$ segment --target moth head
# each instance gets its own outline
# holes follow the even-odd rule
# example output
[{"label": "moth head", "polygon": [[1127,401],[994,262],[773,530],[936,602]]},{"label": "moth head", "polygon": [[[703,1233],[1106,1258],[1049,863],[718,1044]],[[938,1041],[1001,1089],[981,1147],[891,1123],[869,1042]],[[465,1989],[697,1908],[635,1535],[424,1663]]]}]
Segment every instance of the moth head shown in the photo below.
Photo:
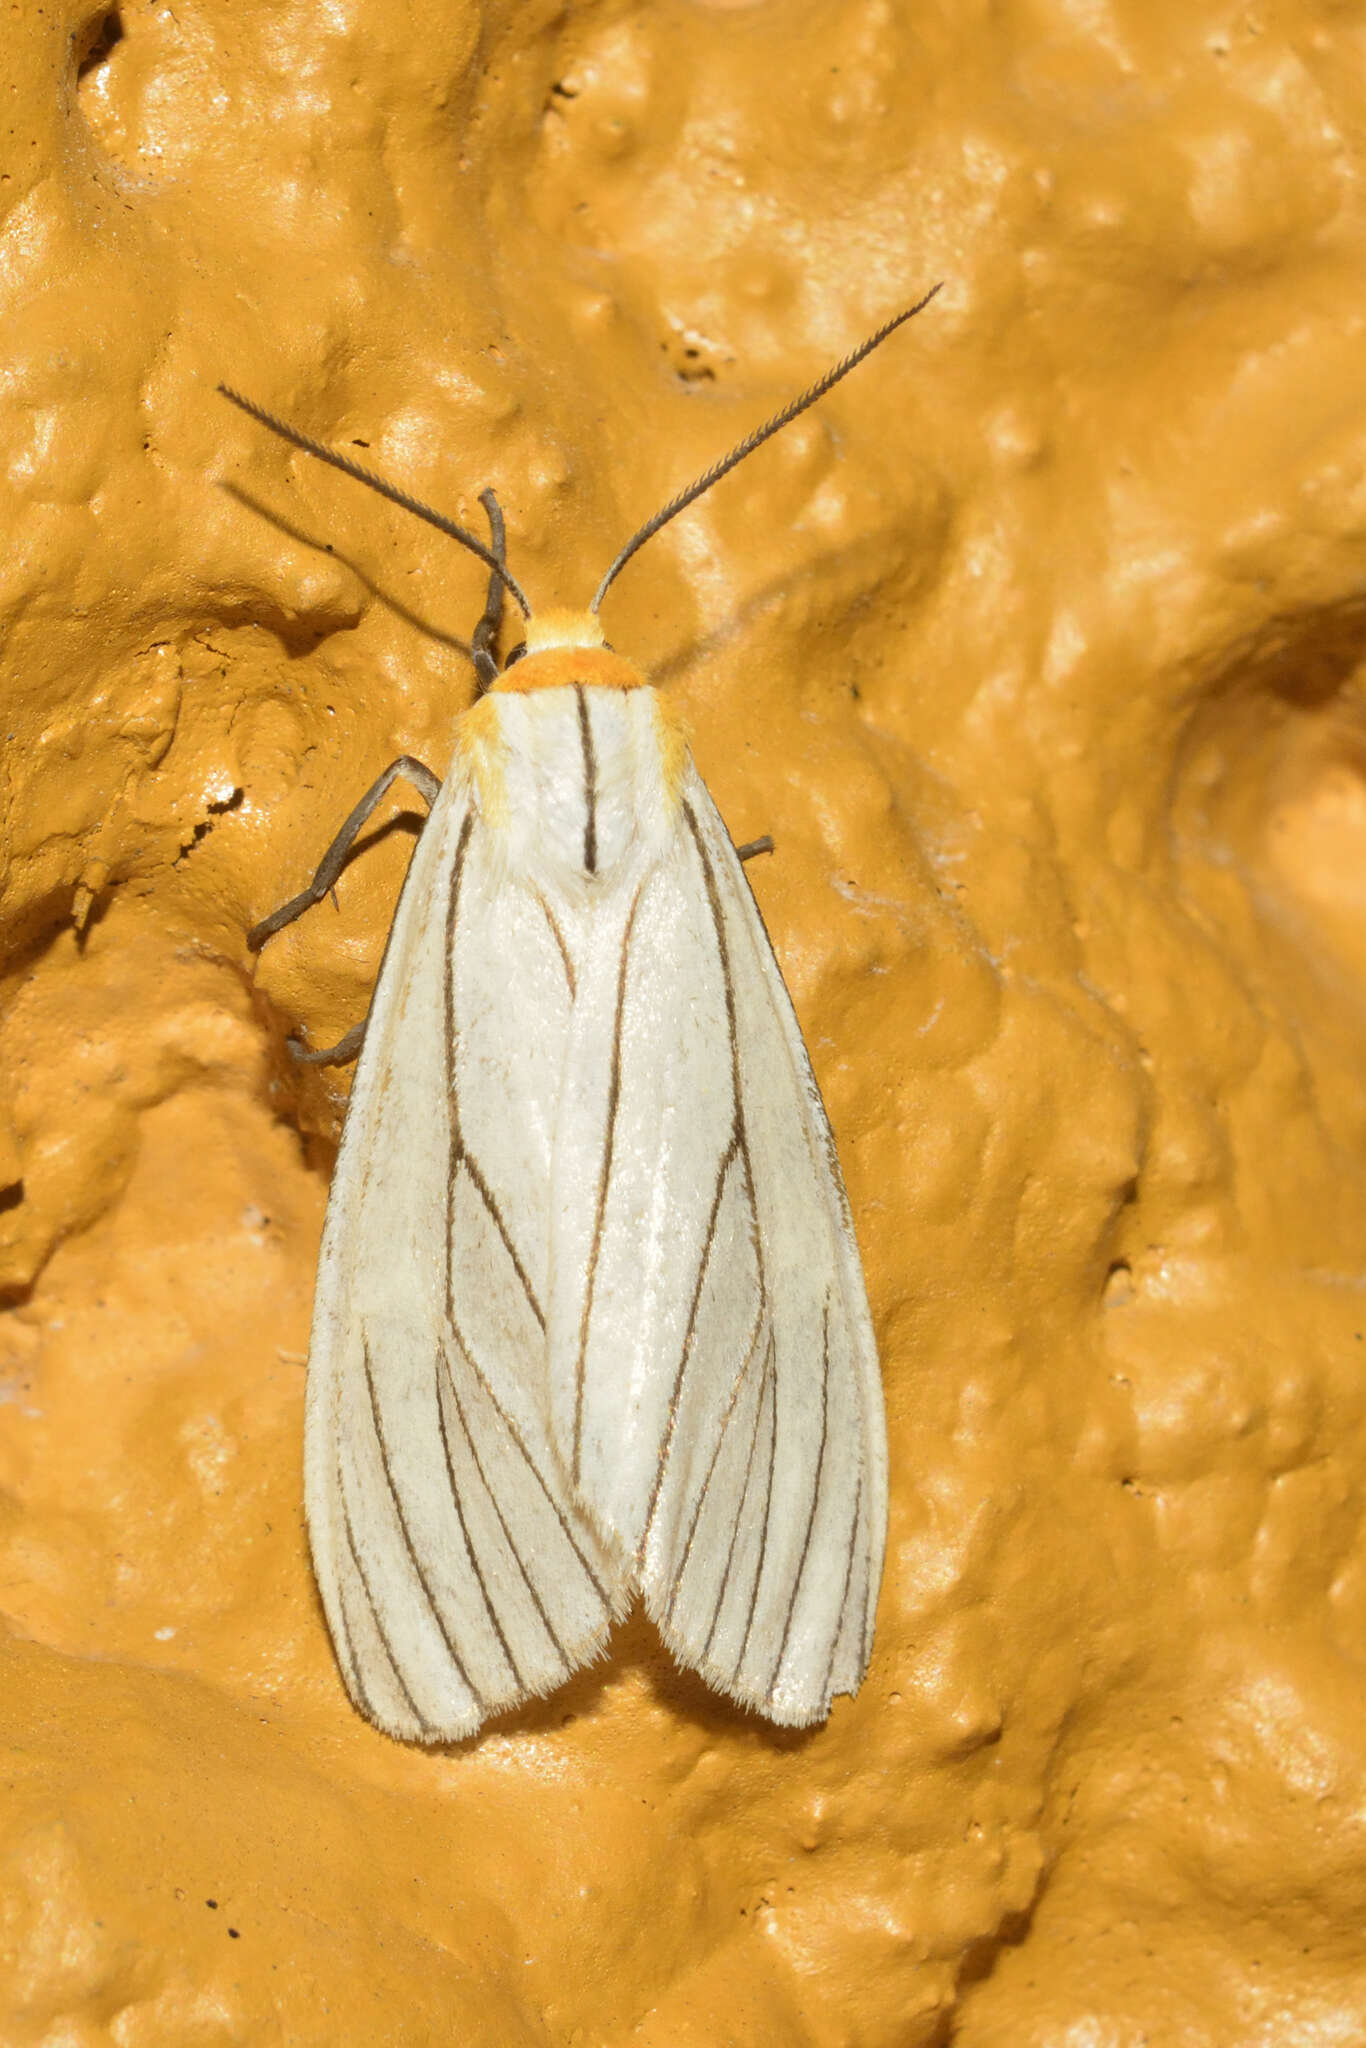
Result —
[{"label": "moth head", "polygon": [[569,607],[552,607],[537,612],[526,622],[524,646],[528,656],[559,649],[607,648],[606,637],[600,621],[593,612]]},{"label": "moth head", "polygon": [[511,650],[493,687],[503,690],[526,691],[583,684],[622,689],[641,687],[646,679],[637,667],[609,647],[599,620],[592,611],[553,606],[533,614],[526,620],[524,640]]}]

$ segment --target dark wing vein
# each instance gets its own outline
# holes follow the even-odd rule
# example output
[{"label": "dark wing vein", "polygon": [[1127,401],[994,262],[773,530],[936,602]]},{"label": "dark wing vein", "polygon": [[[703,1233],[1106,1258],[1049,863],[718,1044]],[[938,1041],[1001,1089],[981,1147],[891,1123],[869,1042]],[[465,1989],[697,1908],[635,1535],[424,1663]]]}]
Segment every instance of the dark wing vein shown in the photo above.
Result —
[{"label": "dark wing vein", "polygon": [[584,771],[585,797],[584,868],[589,875],[596,873],[597,857],[597,764],[585,689],[582,684],[575,684]]},{"label": "dark wing vein", "polygon": [[368,1343],[362,1335],[362,1353],[367,1386],[382,1468],[408,1559],[450,1658],[475,1703],[483,1710],[485,1703],[472,1681],[445,1622],[414,1543],[394,1477],[386,1434],[377,1394]]},{"label": "dark wing vein", "polygon": [[738,1037],[735,998],[722,908],[712,865],[691,806],[685,801],[682,808],[702,871],[722,975],[726,1006],[737,1126],[743,1131],[743,1113],[739,1085]]},{"label": "dark wing vein", "polygon": [[[518,1688],[525,1690],[524,1680],[508,1643],[498,1615],[491,1599],[486,1581],[470,1535],[454,1470],[446,1413],[446,1404],[442,1399],[438,1382],[438,1417],[452,1500],[460,1527],[466,1553],[481,1595],[489,1622],[497,1638],[507,1665]],[[455,1389],[453,1376],[443,1350],[439,1355],[440,1363],[445,1369],[445,1380],[455,1404],[456,1412],[467,1441],[473,1451],[469,1429]]]},{"label": "dark wing vein", "polygon": [[849,1536],[846,1569],[829,1656],[826,1665],[822,1689],[822,1697],[828,1699],[835,1661],[847,1607],[857,1549],[857,1539],[863,1487],[863,1477],[860,1473],[855,1495],[854,1507]]},{"label": "dark wing vein", "polygon": [[682,807],[703,876],[725,997],[731,1069],[733,1116],[730,1142],[720,1163],[679,1362],[670,1396],[666,1424],[645,1525],[637,1555],[638,1566],[643,1558],[664,1482],[684,1383],[693,1352],[697,1319],[712,1254],[727,1175],[737,1156],[741,1161],[750,1202],[750,1226],[758,1276],[759,1318],[767,1309],[767,1287],[762,1246],[757,1232],[752,1165],[749,1156],[740,1078],[735,996],[721,903],[712,866],[691,806],[686,801]]},{"label": "dark wing vein", "polygon": [[[762,1420],[765,1396],[772,1387],[772,1406],[776,1408],[776,1389],[773,1372],[773,1335],[770,1328],[769,1342],[765,1357],[755,1411],[754,1423],[739,1500],[740,1510],[732,1527],[726,1562],[717,1592],[712,1618],[703,1648],[703,1656],[709,1654],[728,1588],[741,1528],[741,1517],[751,1478]],[[759,1565],[762,1570],[762,1550]]]},{"label": "dark wing vein", "polygon": [[336,1619],[337,1628],[334,1632],[334,1642],[339,1632],[341,1659],[347,1675],[349,1688],[371,1718],[375,1718],[372,1704],[362,1680],[349,1618],[346,1614],[344,1594],[338,1594]]},{"label": "dark wing vein", "polygon": [[[758,1344],[763,1322],[763,1305],[761,1301],[756,1310],[754,1324],[721,1421],[705,1479],[697,1497],[676,1571],[666,1620],[671,1620],[690,1558],[697,1528],[738,1401]],[[654,1513],[654,1501],[652,1497],[651,1521]],[[743,1487],[739,1498],[743,1502]],[[762,1402],[762,1384],[759,1397]],[[647,1537],[650,1524],[647,1520]]]},{"label": "dark wing vein", "polygon": [[586,1354],[607,1199],[610,1185],[620,1091],[623,1019],[632,934],[644,883],[635,890],[623,931],[615,1010],[603,1157],[597,1193],[593,1232],[588,1260],[575,1375],[575,1404],[572,1455],[572,1478],[576,1489],[581,1481],[582,1424]]},{"label": "dark wing vein", "polygon": [[474,822],[472,813],[464,819],[456,850],[447,904],[444,979],[445,1036],[444,1049],[446,1094],[452,1127],[447,1186],[447,1229],[446,1294],[449,1313],[452,1270],[453,1194],[462,1164],[502,1241],[530,1309],[542,1331],[545,1326],[544,1315],[526,1269],[514,1243],[500,1207],[474,1155],[466,1148],[460,1123],[455,1066],[458,1040],[454,984],[454,945],[464,867]]},{"label": "dark wing vein", "polygon": [[865,1544],[864,1551],[864,1568],[860,1602],[861,1623],[860,1644],[860,1671],[866,1671],[869,1659],[870,1645],[869,1641],[870,1619],[868,1594],[870,1589],[871,1565]]},{"label": "dark wing vein", "polygon": [[[672,1446],[683,1384],[692,1356],[701,1301],[715,1243],[717,1226],[728,1174],[739,1152],[734,1133],[719,1165],[679,1360],[670,1394],[664,1431],[645,1522],[637,1552],[637,1566],[643,1560],[660,1498]],[[760,1314],[764,1305],[761,1291]]]},{"label": "dark wing vein", "polygon": [[564,1665],[568,1666],[569,1660],[563,1644],[551,1622],[516,1541],[495,1491],[490,1483],[481,1460],[447,1361],[447,1380],[478,1476],[503,1534],[504,1540],[549,1638]]},{"label": "dark wing vein", "polygon": [[576,975],[572,959],[563,932],[548,903],[539,892],[535,892],[535,899],[544,915],[560,956],[571,1001],[576,993]]},{"label": "dark wing vein", "polygon": [[453,1323],[452,1327],[466,1361],[498,1418],[500,1425],[523,1460],[556,1518],[564,1537],[589,1581],[604,1602],[610,1606],[610,1596],[576,1539],[572,1529],[515,1422],[500,1402],[486,1373],[480,1365],[460,1332]]},{"label": "dark wing vein", "polygon": [[772,1690],[785,1655],[809,1552],[820,1495],[827,1442],[829,1355],[829,1299],[827,1295],[823,1313],[822,1398],[820,1443],[809,1512],[796,1574],[794,1578],[782,1638],[770,1678],[768,1690]]},{"label": "dark wing vein", "polygon": [[[501,1239],[530,1309],[540,1329],[544,1332],[545,1318],[529,1276],[516,1249],[497,1200],[490,1189],[474,1155],[465,1145],[457,1124],[452,1149],[452,1165],[456,1175],[463,1165]],[[447,1288],[449,1293],[452,1266],[450,1238],[448,1232]],[[458,1113],[455,1096],[452,1092],[452,1118],[454,1123]]]},{"label": "dark wing vein", "polygon": [[740,1670],[744,1664],[757,1611],[758,1600],[767,1554],[772,1503],[773,1475],[776,1449],[778,1385],[776,1369],[770,1379],[770,1431],[763,1520],[759,1553],[752,1585],[745,1629],[736,1663],[736,1671]]},{"label": "dark wing vein", "polygon": [[[386,1630],[356,1543],[341,1471],[338,1465],[338,1492],[342,1510],[343,1526],[353,1566],[366,1600],[375,1629],[389,1662],[399,1689],[414,1718],[425,1734],[432,1735],[438,1732],[421,1712],[405,1680],[388,1634]],[[373,1719],[379,1720],[363,1691],[361,1695]]]}]

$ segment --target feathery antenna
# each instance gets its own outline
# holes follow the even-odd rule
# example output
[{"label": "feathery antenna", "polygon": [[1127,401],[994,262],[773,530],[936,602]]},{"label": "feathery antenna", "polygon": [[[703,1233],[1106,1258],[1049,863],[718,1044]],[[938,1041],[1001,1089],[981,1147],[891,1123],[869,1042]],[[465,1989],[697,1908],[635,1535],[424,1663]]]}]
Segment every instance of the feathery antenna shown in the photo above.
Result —
[{"label": "feathery antenna", "polygon": [[506,588],[526,618],[531,616],[529,601],[503,561],[484,543],[456,523],[325,444],[312,439],[225,384],[219,383],[216,390],[233,404],[286,441],[357,480],[465,546],[481,559]]},{"label": "feathery antenna", "polygon": [[915,304],[899,312],[763,425],[755,430],[656,513],[624,546],[603,578],[589,608],[596,613],[609,588],[631,557],[668,522],[713,486],[725,474],[824,395],[904,323],[923,310],[943,287],[940,281]]}]

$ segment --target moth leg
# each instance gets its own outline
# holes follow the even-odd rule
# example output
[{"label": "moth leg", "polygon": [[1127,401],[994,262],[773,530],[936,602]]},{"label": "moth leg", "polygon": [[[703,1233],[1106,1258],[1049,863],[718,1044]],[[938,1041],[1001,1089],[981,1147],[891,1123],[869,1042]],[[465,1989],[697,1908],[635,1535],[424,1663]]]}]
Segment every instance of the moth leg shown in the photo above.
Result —
[{"label": "moth leg", "polygon": [[766,834],[735,849],[738,859],[744,863],[759,855],[774,852],[774,842],[771,835]]},{"label": "moth leg", "polygon": [[[500,672],[496,651],[496,643],[502,620],[505,585],[498,575],[491,571],[485,608],[471,638],[471,654],[481,695],[495,682]],[[492,551],[499,563],[505,562],[505,529],[503,517],[494,492],[490,487],[479,495],[489,521]]]},{"label": "moth leg", "polygon": [[298,1039],[291,1038],[288,1042],[291,1055],[298,1064],[339,1065],[355,1060],[361,1051],[369,1019],[367,1014],[366,1018],[349,1029],[340,1041],[330,1048],[317,1050],[306,1050]]},{"label": "moth leg", "polygon": [[441,787],[439,778],[423,764],[412,757],[403,756],[390,764],[353,809],[323,858],[310,885],[252,928],[245,941],[250,952],[258,952],[267,940],[332,891],[352,845],[365,823],[397,777],[402,775],[413,784],[430,810]]}]

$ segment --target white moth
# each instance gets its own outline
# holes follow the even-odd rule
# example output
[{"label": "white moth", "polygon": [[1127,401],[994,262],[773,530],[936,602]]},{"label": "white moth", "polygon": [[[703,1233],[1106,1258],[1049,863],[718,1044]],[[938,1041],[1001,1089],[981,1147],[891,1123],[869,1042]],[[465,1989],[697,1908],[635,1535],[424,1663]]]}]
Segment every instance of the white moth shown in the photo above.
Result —
[{"label": "white moth", "polygon": [[[617,558],[589,612],[531,613],[503,561],[502,517],[488,492],[493,548],[437,519],[491,564],[490,600],[473,645],[484,693],[458,720],[445,782],[413,762],[395,762],[351,816],[308,889],[250,934],[254,948],[331,888],[363,819],[400,771],[432,802],[402,893],[364,1036],[326,1216],[309,1353],[305,1444],[306,1509],[317,1581],[346,1688],[359,1710],[389,1735],[427,1744],[470,1736],[492,1714],[549,1691],[603,1652],[612,1626],[639,1595],[676,1661],[775,1723],[806,1726],[859,1686],[868,1664],[887,1524],[886,1442],[876,1350],[852,1224],[829,1127],[791,1005],[740,861],[666,700],[605,643],[595,612],[607,585],[641,540],[911,316],[905,312],[653,520]],[[524,656],[501,669],[492,653],[505,584],[528,614]],[[356,467],[238,398],[258,419],[342,468]]]}]

